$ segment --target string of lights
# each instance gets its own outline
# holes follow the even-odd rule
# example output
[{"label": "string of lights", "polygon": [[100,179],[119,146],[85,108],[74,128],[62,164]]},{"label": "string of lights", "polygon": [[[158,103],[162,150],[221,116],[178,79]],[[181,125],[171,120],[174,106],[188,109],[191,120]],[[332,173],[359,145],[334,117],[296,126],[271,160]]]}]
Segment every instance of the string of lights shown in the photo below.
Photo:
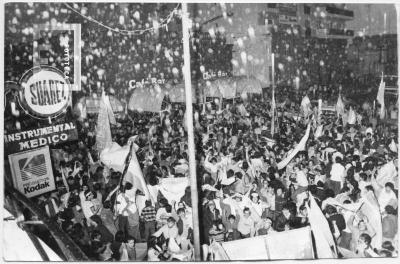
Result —
[{"label": "string of lights", "polygon": [[140,30],[128,30],[110,27],[95,19],[85,15],[80,12],[68,4],[64,3],[65,6],[72,11],[76,13],[85,19],[92,22],[97,24],[102,27],[114,32],[125,35],[141,35],[147,32],[149,32],[157,30],[163,27],[166,28],[174,16],[175,15],[179,13],[179,8],[180,4],[179,4],[174,8],[166,18],[162,19],[159,25],[144,29]]}]

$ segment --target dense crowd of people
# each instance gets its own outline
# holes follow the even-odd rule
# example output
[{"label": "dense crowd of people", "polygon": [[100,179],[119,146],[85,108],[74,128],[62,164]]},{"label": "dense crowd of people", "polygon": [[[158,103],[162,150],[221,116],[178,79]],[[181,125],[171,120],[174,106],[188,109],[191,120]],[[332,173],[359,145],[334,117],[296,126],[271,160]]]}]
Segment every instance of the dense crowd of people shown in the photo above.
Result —
[{"label": "dense crowd of people", "polygon": [[[334,104],[340,94],[346,93],[336,85],[313,85],[296,89],[291,85],[277,87],[276,99],[283,102],[276,104],[273,136],[271,135],[272,115],[270,96],[241,98],[219,101],[214,97],[210,103],[194,105],[194,118],[196,154],[196,170],[199,194],[199,220],[202,245],[237,240],[300,228],[309,225],[308,199],[315,199],[326,217],[336,244],[344,255],[361,257],[398,256],[398,149],[397,126],[380,119],[377,114],[379,108],[361,100],[349,101],[344,112],[318,112],[315,102],[319,98]],[[136,135],[137,156],[147,187],[155,197],[154,202],[148,199],[142,209],[137,203],[137,197],[144,193],[128,181],[120,190],[122,173],[102,164],[96,146],[97,113],[77,117],[70,110],[62,119],[76,121],[80,140],[52,147],[51,154],[57,187],[54,192],[32,198],[73,240],[91,260],[131,261],[136,260],[193,260],[193,230],[191,193],[188,185],[182,197],[173,201],[164,196],[158,187],[163,179],[190,178],[185,106],[168,102],[161,113],[129,112],[120,113],[116,124],[111,127],[112,140],[122,146],[126,145],[132,136]],[[173,29],[168,33],[161,31],[158,39],[139,38],[133,46],[129,35],[114,40],[112,33],[92,25],[63,5],[52,6],[22,3],[6,7],[6,80],[17,81],[24,71],[32,67],[31,24],[57,19],[71,23],[82,23],[82,95],[97,94],[105,88],[124,102],[130,93],[128,81],[134,73],[141,72],[145,80],[156,66],[166,76],[154,76],[170,80],[182,78],[173,69],[180,68],[182,50]],[[117,23],[112,16],[114,8],[127,13],[119,18],[119,26],[129,30],[140,29],[152,20],[151,16],[139,19],[136,13],[142,6],[132,4],[125,6],[99,4],[98,8],[89,9],[83,4],[75,4],[73,8],[90,16],[102,17],[112,26]],[[38,122],[19,109],[20,113],[16,116],[17,98],[15,93],[7,96],[5,126],[5,133],[33,127],[48,125],[47,120]],[[55,240],[43,225],[34,225],[26,227],[62,255]],[[378,229],[358,206],[367,200],[375,204],[382,224]],[[306,146],[283,168],[277,167],[298,144],[310,124],[311,128]],[[301,100],[306,94],[313,103],[309,112],[302,111]],[[385,106],[389,117],[396,116],[397,107],[394,101]],[[28,210],[24,210],[25,220],[35,220]],[[356,120],[349,121],[352,110],[356,112]],[[325,53],[327,46],[321,45],[319,52]],[[302,59],[299,51],[296,60]],[[125,21],[128,17],[133,17],[132,21]]]},{"label": "dense crowd of people", "polygon": [[[200,227],[202,244],[235,240],[294,229],[309,225],[307,201],[311,194],[322,208],[338,245],[360,257],[381,256],[397,256],[397,176],[397,126],[391,127],[375,116],[372,109],[353,106],[358,114],[356,124],[347,124],[347,115],[338,118],[336,113],[322,112],[320,124],[315,122],[316,109],[308,118],[302,115],[299,101],[278,103],[275,134],[271,137],[271,101],[258,98],[247,98],[230,101],[224,100],[224,106],[214,102],[196,106],[194,119],[198,184],[200,203]],[[80,142],[67,144],[51,151],[58,190],[33,199],[65,230],[92,260],[139,260],[134,247],[139,243],[147,242],[147,253],[141,255],[149,260],[190,260],[193,253],[193,237],[190,192],[189,186],[180,200],[174,201],[168,200],[156,189],[156,203],[147,200],[144,208],[139,208],[135,201],[138,195],[144,195],[128,181],[121,192],[114,192],[120,183],[121,173],[108,168],[99,162],[96,146],[96,115],[89,115],[78,124]],[[122,115],[116,126],[112,126],[113,141],[123,146],[133,134],[138,136],[135,142],[139,147],[137,155],[145,180],[150,189],[158,184],[163,178],[179,178],[189,177],[187,137],[184,105],[172,104],[167,106],[163,114],[130,112]],[[382,218],[382,244],[372,246],[371,242],[377,234],[367,217],[360,212],[345,209],[364,200],[369,194],[376,198]],[[313,123],[306,147],[283,169],[278,169],[277,164],[291,152],[304,135],[308,122]],[[383,167],[391,173],[386,182],[377,182],[377,176]],[[323,133],[315,137],[318,124],[324,125]]]}]

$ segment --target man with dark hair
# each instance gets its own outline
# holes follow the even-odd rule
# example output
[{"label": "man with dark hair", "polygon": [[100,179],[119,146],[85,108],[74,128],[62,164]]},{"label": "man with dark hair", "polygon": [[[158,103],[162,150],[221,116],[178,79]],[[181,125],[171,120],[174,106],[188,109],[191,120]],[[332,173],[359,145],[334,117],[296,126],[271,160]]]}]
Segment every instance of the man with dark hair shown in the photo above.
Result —
[{"label": "man with dark hair", "polygon": [[111,210],[111,202],[108,200],[106,200],[103,204],[103,209],[102,207],[99,215],[104,225],[113,235],[114,236],[117,231],[117,230],[114,219],[114,215],[112,211]]},{"label": "man with dark hair", "polygon": [[398,220],[397,216],[396,211],[391,205],[386,205],[382,220],[382,229],[383,241],[387,241],[392,242],[396,235],[398,231]]},{"label": "man with dark hair", "polygon": [[380,206],[381,212],[384,212],[387,205],[391,205],[392,207],[397,208],[398,201],[397,200],[396,194],[394,192],[394,187],[393,183],[389,182],[388,181],[385,185],[385,188],[379,193],[378,200]]},{"label": "man with dark hair", "polygon": [[154,206],[152,206],[152,204],[150,200],[146,200],[145,203],[145,209],[144,207],[141,214],[141,218],[144,223],[145,230],[144,231],[144,239],[148,240],[153,233],[155,232],[156,228],[156,210]]},{"label": "man with dark hair", "polygon": [[98,215],[93,215],[91,218],[94,224],[94,231],[98,231],[101,235],[101,242],[106,243],[112,242],[114,238],[113,234],[111,233],[103,223],[101,217]]},{"label": "man with dark hair", "polygon": [[178,229],[176,224],[176,220],[172,217],[169,217],[167,221],[167,224],[162,227],[151,236],[157,237],[161,237],[159,236],[163,235],[165,239],[173,239],[177,238],[178,234]]},{"label": "man with dark hair", "polygon": [[325,209],[325,216],[326,216],[330,227],[333,234],[335,234],[336,228],[339,232],[340,233],[336,234],[336,238],[339,238],[341,235],[343,230],[346,229],[346,222],[343,215],[339,213],[335,207],[331,205],[327,205]]},{"label": "man with dark hair", "polygon": [[343,165],[341,164],[342,160],[339,156],[335,158],[335,162],[332,166],[330,173],[330,184],[335,193],[335,195],[339,194],[344,182],[344,179],[346,175],[346,171]]},{"label": "man with dark hair", "polygon": [[359,236],[358,243],[356,253],[358,257],[365,257],[369,258],[374,257],[379,257],[379,256],[374,250],[371,245],[371,240],[372,240],[371,236],[365,233],[363,233]]},{"label": "man with dark hair", "polygon": [[251,212],[249,208],[248,207],[244,207],[242,215],[241,214],[240,217],[238,224],[238,231],[239,231],[242,238],[244,238],[253,237],[255,234],[255,223],[251,216]]}]

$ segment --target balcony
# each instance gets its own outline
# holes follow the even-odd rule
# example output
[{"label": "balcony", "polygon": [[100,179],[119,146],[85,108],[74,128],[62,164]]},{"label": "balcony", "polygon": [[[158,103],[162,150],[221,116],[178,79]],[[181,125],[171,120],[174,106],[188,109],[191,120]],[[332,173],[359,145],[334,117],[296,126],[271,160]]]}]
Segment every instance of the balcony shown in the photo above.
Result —
[{"label": "balcony", "polygon": [[328,35],[339,36],[349,37],[353,37],[354,35],[354,31],[352,30],[333,29],[331,29],[328,31]]},{"label": "balcony", "polygon": [[315,32],[315,36],[318,38],[326,38],[339,39],[343,39],[352,38],[354,35],[354,31],[352,30],[346,30],[336,29],[330,28],[332,29],[317,29]]},{"label": "balcony", "polygon": [[352,20],[354,17],[354,12],[350,10],[340,8],[333,6],[326,6],[326,11],[328,16],[340,18],[348,20]]}]

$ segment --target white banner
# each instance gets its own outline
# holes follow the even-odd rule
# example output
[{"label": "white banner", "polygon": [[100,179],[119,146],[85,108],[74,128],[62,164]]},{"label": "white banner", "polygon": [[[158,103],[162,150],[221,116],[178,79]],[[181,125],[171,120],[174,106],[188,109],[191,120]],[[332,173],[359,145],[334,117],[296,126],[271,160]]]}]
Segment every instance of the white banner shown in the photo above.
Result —
[{"label": "white banner", "polygon": [[313,245],[310,227],[296,229],[282,232],[276,232],[261,236],[221,243],[221,246],[211,245],[210,250],[215,260],[238,260],[242,261],[247,260],[262,260],[295,259],[314,259]]},{"label": "white banner", "polygon": [[188,178],[184,177],[180,177],[182,178],[166,178],[160,179],[159,188],[159,190],[162,194],[169,202],[174,201],[179,202],[182,197],[184,196],[186,187],[190,185]]},{"label": "white banner", "polygon": [[310,194],[310,205],[308,209],[309,213],[308,215],[310,224],[314,237],[316,249],[316,254],[318,259],[333,258],[337,258],[337,254],[336,249],[335,242],[328,223],[326,219],[321,210],[315,201],[313,196]]},{"label": "white banner", "polygon": [[55,182],[52,169],[49,148],[50,147],[47,146],[33,150],[14,154],[8,156],[11,168],[14,186],[18,190],[28,198],[32,197],[51,191],[55,190]]}]

